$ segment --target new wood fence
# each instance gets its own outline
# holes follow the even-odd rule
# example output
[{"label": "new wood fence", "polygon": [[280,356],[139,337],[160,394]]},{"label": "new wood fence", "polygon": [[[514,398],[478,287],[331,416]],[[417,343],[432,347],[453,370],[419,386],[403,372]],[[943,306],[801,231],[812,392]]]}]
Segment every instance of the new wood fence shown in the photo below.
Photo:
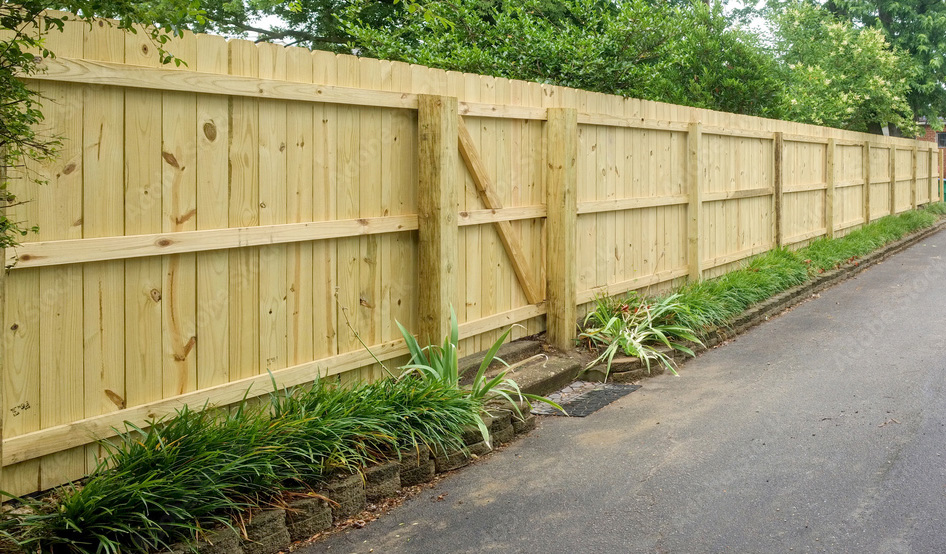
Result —
[{"label": "new wood fence", "polygon": [[551,343],[566,347],[574,336],[577,311],[595,296],[717,275],[755,253],[846,232],[874,219],[936,200],[939,170],[931,144],[741,116],[390,62],[191,34],[169,46],[187,67],[161,66],[145,34],[124,34],[106,25],[70,24],[47,40],[58,56],[32,83],[45,98],[46,131],[63,137],[59,158],[24,170],[47,181],[43,186],[20,179],[13,186],[28,203],[12,209],[15,218],[41,227],[6,258],[18,262],[6,280],[3,305],[3,490],[24,494],[86,475],[97,452],[91,439],[110,436],[126,419],[139,424],[184,405],[226,404],[270,389],[270,373],[282,386],[307,383],[320,373],[349,380],[377,378],[381,373],[348,325],[384,360],[397,364],[406,353],[394,321],[436,340],[445,329],[449,304],[457,308],[464,355],[483,349],[509,324],[520,323],[516,337],[548,329]]}]

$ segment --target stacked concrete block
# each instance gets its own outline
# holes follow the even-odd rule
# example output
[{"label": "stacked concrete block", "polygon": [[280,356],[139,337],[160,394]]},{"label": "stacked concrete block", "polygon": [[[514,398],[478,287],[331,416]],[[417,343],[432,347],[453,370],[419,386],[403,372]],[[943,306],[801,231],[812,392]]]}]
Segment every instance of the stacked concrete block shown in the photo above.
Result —
[{"label": "stacked concrete block", "polygon": [[241,541],[242,551],[246,554],[275,554],[283,550],[291,541],[290,535],[286,525],[286,511],[281,509],[267,510],[253,515],[249,522],[245,524],[246,537]]},{"label": "stacked concrete block", "polygon": [[396,496],[401,487],[400,470],[400,464],[396,461],[391,461],[367,468],[364,472],[366,499],[371,502],[378,502],[386,498]]},{"label": "stacked concrete block", "polygon": [[286,524],[291,540],[297,541],[306,539],[331,527],[333,521],[332,508],[326,499],[313,497],[295,501],[289,504],[286,511]]}]

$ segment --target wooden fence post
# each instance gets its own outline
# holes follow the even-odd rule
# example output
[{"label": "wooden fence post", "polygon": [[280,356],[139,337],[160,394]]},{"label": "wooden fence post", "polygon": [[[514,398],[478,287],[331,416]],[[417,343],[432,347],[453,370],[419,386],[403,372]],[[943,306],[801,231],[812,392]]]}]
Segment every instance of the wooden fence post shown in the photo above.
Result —
[{"label": "wooden fence post", "polygon": [[835,226],[835,186],[836,182],[835,173],[835,163],[836,143],[834,138],[828,139],[826,150],[826,180],[825,207],[825,215],[826,237],[830,239],[834,238]]},{"label": "wooden fence post", "polygon": [[458,152],[458,102],[456,98],[430,95],[418,95],[419,162],[418,183],[418,223],[419,249],[418,282],[419,293],[418,304],[418,333],[422,343],[436,343],[449,331],[450,307],[456,296],[458,284],[458,198],[457,185],[459,177]]},{"label": "wooden fence post", "polygon": [[918,149],[916,144],[914,143],[912,150],[911,188],[911,207],[914,211],[918,206]]},{"label": "wooden fence post", "polygon": [[928,186],[928,193],[929,203],[932,203],[936,201],[936,197],[938,193],[934,187],[934,164],[935,142],[934,147],[929,149],[928,175],[929,173]]},{"label": "wooden fence post", "polygon": [[864,201],[863,212],[864,225],[870,224],[871,214],[871,146],[870,141],[864,141],[863,150],[863,170],[864,186],[863,197]]},{"label": "wooden fence post", "polygon": [[782,215],[783,203],[783,155],[784,143],[783,132],[776,132],[774,136],[774,169],[773,220],[774,225],[773,234],[774,240],[776,247],[782,247],[784,243],[783,213]]},{"label": "wooden fence post", "polygon": [[547,152],[545,174],[547,198],[547,335],[549,344],[561,350],[567,350],[574,346],[577,317],[577,157],[577,110],[570,108],[549,108],[546,128]]},{"label": "wooden fence post", "polygon": [[688,251],[689,279],[694,282],[701,280],[703,272],[702,263],[702,253],[700,247],[700,229],[702,218],[702,167],[701,158],[702,126],[700,122],[691,122],[689,126],[687,144],[688,151],[687,174],[687,182],[689,199],[688,212]]},{"label": "wooden fence post", "polygon": [[890,175],[889,198],[889,212],[891,215],[896,214],[896,202],[895,204],[896,196],[896,161],[897,149],[895,145],[889,145],[889,169]]},{"label": "wooden fence post", "polygon": [[[4,393],[5,373],[7,369],[4,365],[5,349],[5,340],[6,333],[1,333],[0,338],[0,483],[2,483],[3,467],[3,455],[4,423],[6,410],[5,397]],[[5,249],[0,245],[0,325],[5,321],[6,275],[7,271],[6,266]],[[4,152],[0,149],[0,191],[6,190],[7,176]],[[5,203],[0,199],[0,217],[6,214]],[[0,495],[0,502],[5,501],[4,497]]]}]

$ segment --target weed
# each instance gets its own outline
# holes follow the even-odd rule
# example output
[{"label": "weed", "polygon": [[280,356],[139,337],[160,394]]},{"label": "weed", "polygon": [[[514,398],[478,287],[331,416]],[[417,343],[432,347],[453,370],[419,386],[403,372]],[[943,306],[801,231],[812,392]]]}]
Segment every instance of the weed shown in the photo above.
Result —
[{"label": "weed", "polygon": [[605,380],[608,376],[614,358],[618,352],[638,358],[643,361],[649,371],[653,361],[676,373],[672,360],[660,347],[677,350],[693,356],[693,351],[684,345],[682,341],[700,342],[691,329],[677,322],[677,314],[685,309],[679,302],[676,294],[649,301],[632,292],[622,300],[600,296],[595,298],[595,309],[586,316],[584,323],[585,330],[578,337],[590,342],[592,346],[603,348],[598,357],[588,364],[587,369],[602,361],[606,361]]}]

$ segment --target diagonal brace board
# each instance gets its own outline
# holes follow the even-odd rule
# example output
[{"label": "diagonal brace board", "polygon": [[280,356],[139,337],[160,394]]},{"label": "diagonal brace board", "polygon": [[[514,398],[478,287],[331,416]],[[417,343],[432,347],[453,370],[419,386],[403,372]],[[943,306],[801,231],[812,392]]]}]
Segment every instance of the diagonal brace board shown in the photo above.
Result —
[{"label": "diagonal brace board", "polygon": [[[462,116],[458,116],[458,140],[460,153],[477,189],[478,193],[486,208],[494,210],[498,210],[503,208],[501,201],[496,195],[492,184]],[[536,283],[525,264],[525,259],[519,235],[514,229],[509,221],[494,222],[505,250],[512,263],[517,278],[530,304],[538,304],[544,300],[540,293]]]}]

